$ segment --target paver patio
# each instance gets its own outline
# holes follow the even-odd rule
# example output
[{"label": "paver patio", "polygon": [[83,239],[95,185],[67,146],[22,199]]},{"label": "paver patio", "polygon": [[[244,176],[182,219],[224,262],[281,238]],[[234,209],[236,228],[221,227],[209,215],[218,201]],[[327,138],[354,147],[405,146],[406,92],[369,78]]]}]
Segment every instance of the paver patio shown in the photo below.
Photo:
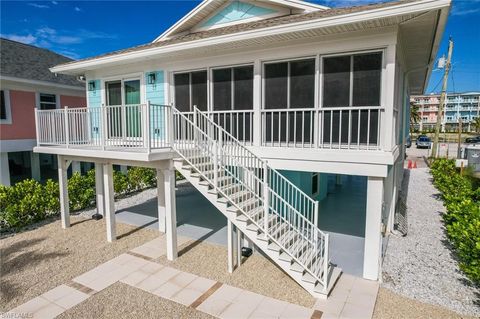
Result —
[{"label": "paver patio", "polygon": [[[87,299],[92,295],[118,282],[124,283],[152,294],[211,315],[220,318],[361,318],[371,318],[378,290],[378,284],[347,275],[341,277],[328,300],[318,300],[312,309],[272,298],[199,276],[157,263],[153,260],[165,254],[165,236],[160,237],[106,262],[75,278],[70,282],[59,286],[13,309],[9,313],[28,315],[33,318],[53,318]],[[179,236],[179,245],[186,243],[190,240]]]}]

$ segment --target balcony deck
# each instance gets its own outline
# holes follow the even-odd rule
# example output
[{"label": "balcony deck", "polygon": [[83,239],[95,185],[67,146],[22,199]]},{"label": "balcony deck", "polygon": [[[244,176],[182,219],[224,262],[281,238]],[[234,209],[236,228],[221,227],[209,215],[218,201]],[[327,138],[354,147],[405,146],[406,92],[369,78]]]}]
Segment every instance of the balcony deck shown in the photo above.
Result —
[{"label": "balcony deck", "polygon": [[[342,108],[262,110],[258,112],[252,110],[203,112],[216,123],[245,145],[265,157],[286,161],[280,154],[289,154],[290,158],[323,160],[327,161],[360,162],[376,164],[390,164],[392,152],[383,150],[382,128],[384,114],[382,107],[348,107]],[[90,108],[71,108],[36,111],[37,146],[34,151],[70,156],[148,161],[153,161],[175,157],[175,142],[188,143],[189,139],[194,138],[188,129],[180,125],[170,106],[162,105],[143,104],[141,105],[125,105]],[[194,123],[195,119],[193,112],[184,113]]]}]

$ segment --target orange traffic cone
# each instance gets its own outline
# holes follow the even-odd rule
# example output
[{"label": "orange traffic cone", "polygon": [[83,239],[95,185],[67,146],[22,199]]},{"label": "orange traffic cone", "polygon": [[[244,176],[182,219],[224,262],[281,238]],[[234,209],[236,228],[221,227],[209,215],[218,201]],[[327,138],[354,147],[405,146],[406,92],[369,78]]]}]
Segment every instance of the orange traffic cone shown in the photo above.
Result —
[{"label": "orange traffic cone", "polygon": [[412,169],[412,161],[410,160],[409,159],[407,167],[408,169]]},{"label": "orange traffic cone", "polygon": [[413,168],[416,169],[417,168],[417,164],[415,160],[413,163]]}]

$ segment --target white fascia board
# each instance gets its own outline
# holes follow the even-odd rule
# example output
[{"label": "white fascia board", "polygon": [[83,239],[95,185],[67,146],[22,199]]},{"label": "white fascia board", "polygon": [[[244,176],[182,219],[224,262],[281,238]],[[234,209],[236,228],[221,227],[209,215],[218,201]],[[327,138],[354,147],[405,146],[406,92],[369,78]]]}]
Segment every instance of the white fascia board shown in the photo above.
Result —
[{"label": "white fascia board", "polygon": [[330,9],[329,7],[316,4],[308,2],[295,0],[269,0],[273,3],[280,5],[291,7],[298,9],[304,10],[308,12],[310,12],[320,10],[325,10]]},{"label": "white fascia board", "polygon": [[96,161],[88,159],[100,159],[107,160],[113,163],[116,161],[127,161],[150,162],[161,160],[174,158],[178,156],[176,152],[169,148],[162,150],[157,150],[154,152],[149,153],[145,152],[133,152],[118,150],[119,151],[105,150],[106,151],[95,149],[86,149],[64,148],[52,146],[53,147],[45,146],[35,146],[32,150],[36,153],[43,153],[61,155],[83,158],[81,161]]},{"label": "white fascia board", "polygon": [[328,17],[314,20],[304,21],[255,30],[251,30],[232,34],[223,35],[212,38],[198,40],[158,47],[150,48],[139,51],[120,53],[116,55],[101,57],[92,60],[80,61],[64,65],[59,65],[51,68],[51,72],[70,74],[81,71],[87,68],[98,66],[109,63],[121,62],[133,59],[140,59],[173,52],[206,46],[220,44],[227,42],[239,41],[249,39],[286,33],[303,31],[318,28],[328,27],[358,22],[402,15],[440,9],[450,5],[451,0],[424,0],[424,1],[402,4],[387,8],[383,8],[337,16]]},{"label": "white fascia board", "polygon": [[441,10],[437,24],[437,28],[432,46],[430,61],[427,71],[424,84],[423,85],[423,93],[425,90],[428,85],[431,73],[432,72],[439,46],[443,36],[450,10],[450,6]]},{"label": "white fascia board", "polygon": [[186,22],[193,16],[195,15],[209,4],[215,0],[205,0],[198,5],[182,18],[169,28],[165,31],[162,34],[152,41],[154,43],[166,38],[177,29]]},{"label": "white fascia board", "polygon": [[0,80],[9,81],[27,84],[34,85],[53,87],[72,90],[85,91],[85,87],[69,86],[71,85],[60,84],[53,82],[34,80],[8,76],[1,76],[0,74]]}]

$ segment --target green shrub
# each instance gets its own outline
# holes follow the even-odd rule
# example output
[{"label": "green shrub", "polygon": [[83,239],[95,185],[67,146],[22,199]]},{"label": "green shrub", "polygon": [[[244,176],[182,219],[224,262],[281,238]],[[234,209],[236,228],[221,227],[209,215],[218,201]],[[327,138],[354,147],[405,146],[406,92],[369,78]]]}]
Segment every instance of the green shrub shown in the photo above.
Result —
[{"label": "green shrub", "polygon": [[[0,185],[0,230],[2,231],[13,228],[19,228],[41,220],[60,211],[59,194],[59,186],[57,182],[49,180],[43,185],[34,180],[25,180],[9,187]],[[84,175],[75,172],[68,181],[69,203],[71,211],[79,210],[95,206],[96,201],[95,178],[95,171],[93,168]],[[116,195],[125,195],[133,191],[137,191],[147,188],[156,186],[156,169],[133,167],[128,170],[127,176],[118,171],[114,171],[114,190]]]},{"label": "green shrub", "polygon": [[44,219],[50,215],[58,213],[58,191],[55,193],[55,183],[52,181],[44,186],[38,182],[32,179],[27,179],[16,184],[12,187],[1,186],[0,191],[0,197],[2,201],[0,215],[0,223],[3,229],[12,228],[18,228]]},{"label": "green shrub", "polygon": [[83,209],[89,207],[94,203],[96,194],[95,189],[95,175],[94,170],[90,170],[86,175],[82,175],[78,172],[75,172],[68,181],[68,188],[70,207],[71,210],[78,210]]},{"label": "green shrub", "polygon": [[454,160],[438,159],[432,163],[431,170],[435,185],[442,194],[446,208],[446,213],[442,216],[445,223],[448,237],[452,244],[458,257],[460,269],[476,284],[480,284],[480,190],[469,176],[459,174],[456,168]]},{"label": "green shrub", "polygon": [[151,168],[136,167],[132,167],[128,169],[127,177],[129,185],[130,190],[135,191],[156,186],[156,170]]}]

